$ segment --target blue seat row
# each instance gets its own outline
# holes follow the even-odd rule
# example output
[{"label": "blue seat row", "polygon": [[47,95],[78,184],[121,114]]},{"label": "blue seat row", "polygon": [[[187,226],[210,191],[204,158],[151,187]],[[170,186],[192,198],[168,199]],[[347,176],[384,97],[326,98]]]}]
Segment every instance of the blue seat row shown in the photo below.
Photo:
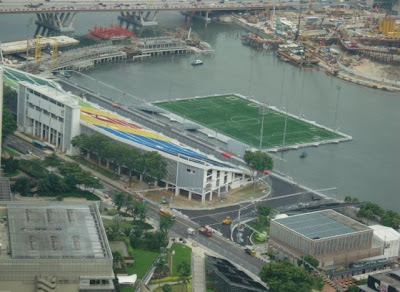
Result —
[{"label": "blue seat row", "polygon": [[192,161],[203,164],[205,162],[216,166],[232,168],[232,167],[226,164],[213,160],[202,154],[200,154],[190,149],[182,147],[173,143],[165,141],[147,137],[140,135],[130,133],[119,130],[117,130],[102,126],[97,126],[100,128],[116,136],[157,150],[165,152],[175,156],[181,155],[189,157]]}]

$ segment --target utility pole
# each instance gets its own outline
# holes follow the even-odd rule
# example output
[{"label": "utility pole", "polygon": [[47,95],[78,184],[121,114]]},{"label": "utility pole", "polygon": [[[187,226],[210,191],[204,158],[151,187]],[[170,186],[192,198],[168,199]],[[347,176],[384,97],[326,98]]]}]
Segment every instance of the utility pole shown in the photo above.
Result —
[{"label": "utility pole", "polygon": [[304,71],[303,69],[302,78],[301,94],[300,99],[300,111],[299,116],[301,119],[302,115],[303,101],[304,82]]},{"label": "utility pole", "polygon": [[334,126],[335,131],[337,128],[337,115],[339,103],[340,96],[341,86],[338,85],[337,88],[337,98],[335,110]]},{"label": "utility pole", "polygon": [[263,105],[262,115],[262,119],[260,133],[260,142],[259,149],[260,153],[262,151],[263,135],[264,120],[265,114],[265,102]]},{"label": "utility pole", "polygon": [[31,23],[32,25],[33,18],[31,17],[28,22],[26,32],[27,41],[26,58],[26,71],[28,74],[29,66],[29,59],[28,61],[29,53],[29,30]]}]

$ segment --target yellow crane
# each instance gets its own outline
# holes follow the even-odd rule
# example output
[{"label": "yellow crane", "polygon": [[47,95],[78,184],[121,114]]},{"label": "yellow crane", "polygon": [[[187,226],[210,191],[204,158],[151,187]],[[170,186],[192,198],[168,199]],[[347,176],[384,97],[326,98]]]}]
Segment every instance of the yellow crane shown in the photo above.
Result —
[{"label": "yellow crane", "polygon": [[37,62],[42,57],[42,53],[41,48],[42,50],[41,40],[50,40],[51,42],[52,51],[51,56],[52,61],[51,64],[53,68],[56,65],[58,56],[58,38],[52,37],[44,37],[40,35],[36,35],[35,44],[35,61]]}]

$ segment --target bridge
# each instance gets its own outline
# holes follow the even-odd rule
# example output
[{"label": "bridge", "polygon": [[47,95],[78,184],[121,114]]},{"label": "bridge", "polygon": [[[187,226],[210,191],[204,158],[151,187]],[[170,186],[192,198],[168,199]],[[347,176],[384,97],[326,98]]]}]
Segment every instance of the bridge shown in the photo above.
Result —
[{"label": "bridge", "polygon": [[[141,26],[153,26],[158,24],[156,20],[158,11],[171,11],[194,12],[198,14],[197,17],[209,21],[209,13],[215,11],[237,11],[275,9],[273,8],[286,9],[292,7],[296,2],[287,3],[271,2],[264,2],[264,0],[243,0],[239,2],[231,1],[219,1],[213,0],[205,2],[199,1],[181,0],[177,1],[161,0],[152,1],[126,0],[105,0],[101,2],[93,0],[79,1],[52,0],[39,3],[34,1],[30,2],[18,0],[3,0],[0,4],[0,14],[36,14],[37,18],[35,22],[38,26],[52,32],[64,34],[70,34],[74,32],[73,23],[78,12],[120,12],[119,20]],[[42,34],[45,34],[43,30]]]}]

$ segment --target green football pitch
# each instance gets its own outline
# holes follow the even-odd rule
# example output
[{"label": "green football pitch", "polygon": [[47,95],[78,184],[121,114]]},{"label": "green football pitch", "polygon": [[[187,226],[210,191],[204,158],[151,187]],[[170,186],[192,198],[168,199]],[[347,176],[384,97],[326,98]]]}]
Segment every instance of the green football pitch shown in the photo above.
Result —
[{"label": "green football pitch", "polygon": [[191,120],[208,128],[214,130],[232,138],[255,147],[259,147],[262,117],[264,111],[263,139],[262,144],[263,148],[272,148],[284,145],[290,145],[342,138],[343,136],[316,126],[298,119],[288,116],[286,127],[286,137],[284,142],[285,119],[286,115],[266,107],[263,111],[263,106],[235,95],[226,95],[224,96],[218,96],[163,102],[156,103],[156,105],[187,119]]}]

